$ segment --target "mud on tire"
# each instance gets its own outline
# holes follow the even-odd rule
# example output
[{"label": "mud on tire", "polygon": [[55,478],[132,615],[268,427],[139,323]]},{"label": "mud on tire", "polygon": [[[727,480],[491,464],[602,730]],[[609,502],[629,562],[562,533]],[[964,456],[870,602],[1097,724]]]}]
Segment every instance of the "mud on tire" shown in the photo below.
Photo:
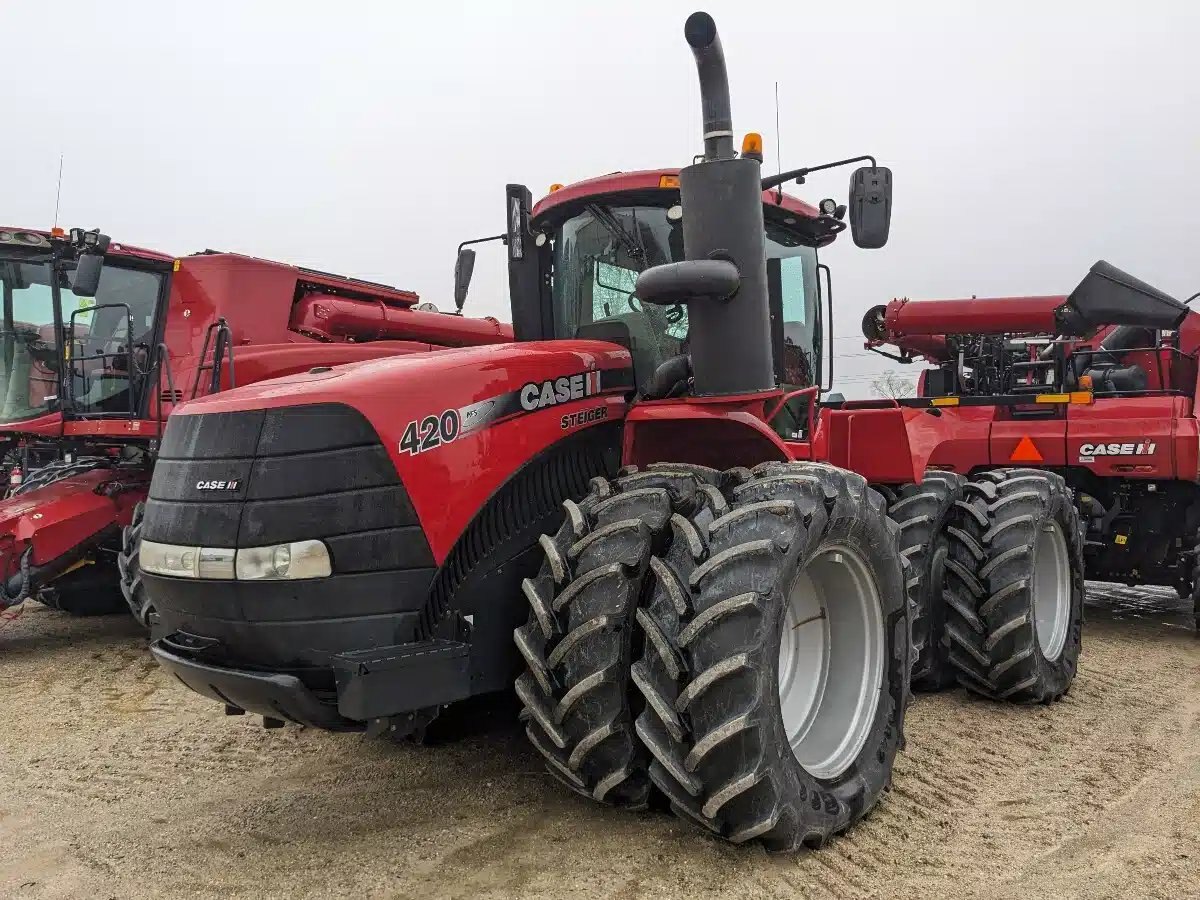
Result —
[{"label": "mud on tire", "polygon": [[648,754],[634,734],[636,692],[630,689],[629,674],[640,636],[633,627],[654,550],[662,543],[673,514],[692,515],[704,507],[719,473],[698,467],[662,466],[643,471],[624,470],[616,480],[594,479],[588,496],[578,503],[565,501],[566,519],[555,535],[540,538],[546,561],[535,578],[524,580],[522,588],[530,608],[530,620],[513,634],[527,668],[515,683],[529,740],[543,756],[550,772],[574,791],[614,805],[637,808],[647,805],[649,795]]},{"label": "mud on tire", "polygon": [[116,558],[120,575],[120,588],[126,602],[135,619],[148,630],[153,609],[146,594],[140,569],[140,546],[145,504],[143,500],[135,506],[130,524],[123,529],[120,552]]},{"label": "mud on tire", "polygon": [[1056,473],[1032,469],[1003,469],[985,472],[967,484],[963,500],[956,503],[948,533],[950,538],[945,577],[949,586],[946,631],[950,661],[962,686],[984,696],[1016,702],[1051,702],[1065,695],[1076,673],[1081,643],[1083,591],[1082,527],[1067,483]]},{"label": "mud on tire", "polygon": [[967,478],[952,472],[927,472],[921,483],[902,486],[889,503],[889,515],[899,524],[901,553],[910,565],[909,577],[919,579],[914,589],[913,636],[916,653],[912,676],[914,690],[935,691],[957,684],[956,671],[949,663],[949,646],[945,640],[946,608],[963,599],[956,597],[946,598],[947,592],[959,590],[959,582],[944,579],[944,564],[947,556],[949,538],[946,529],[954,504],[962,498]]},{"label": "mud on tire", "polygon": [[[889,784],[894,757],[902,741],[903,718],[908,701],[912,646],[904,567],[898,545],[898,528],[886,516],[884,499],[856,474],[816,463],[771,463],[726,474],[722,490],[693,515],[673,514],[666,546],[649,562],[652,580],[645,610],[638,613],[644,649],[631,674],[646,703],[635,727],[654,757],[649,776],[680,815],[736,843],[759,839],[771,851],[818,845],[866,815]],[[822,756],[801,740],[795,753],[786,731],[780,694],[781,644],[786,628],[828,628],[839,613],[834,603],[820,606],[825,622],[797,621],[788,601],[803,578],[817,579],[809,565],[839,552],[844,557],[823,563],[850,572],[843,560],[853,556],[878,593],[877,688],[866,673],[859,680],[862,696],[875,698],[842,743],[843,762],[817,778],[796,756]],[[828,655],[821,689],[854,683],[830,673],[833,660],[854,656],[835,647]],[[796,729],[802,737],[817,731],[823,712]]]}]

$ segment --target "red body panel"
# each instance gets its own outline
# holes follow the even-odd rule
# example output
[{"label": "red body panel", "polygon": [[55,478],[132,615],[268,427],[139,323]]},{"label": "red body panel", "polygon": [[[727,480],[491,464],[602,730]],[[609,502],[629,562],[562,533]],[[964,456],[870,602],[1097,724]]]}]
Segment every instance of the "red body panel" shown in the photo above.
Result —
[{"label": "red body panel", "polygon": [[[346,404],[360,411],[372,424],[387,449],[408,492],[437,562],[441,563],[459,535],[490,496],[531,457],[574,430],[619,421],[626,411],[623,390],[608,391],[534,411],[519,411],[437,447],[415,455],[400,449],[408,424],[517,392],[525,386],[583,372],[624,370],[632,366],[629,352],[615,345],[583,340],[497,345],[441,351],[347,365],[330,372],[298,375],[240,388],[184,404],[175,415],[255,409],[328,402]],[[575,426],[563,423],[570,414],[601,407],[606,411],[597,421]]]},{"label": "red body panel", "polygon": [[[1194,468],[1182,474],[1177,464],[1176,442],[1180,423],[1188,423],[1180,437],[1191,445],[1195,443],[1195,420],[1190,418],[1190,404],[1185,398],[1170,396],[1147,396],[1138,398],[1101,400],[1090,406],[1072,406],[1068,408],[1065,447],[1066,464],[1086,468],[1103,477],[1163,479],[1181,478],[1194,479]],[[1119,444],[1119,452],[1115,454],[1084,452],[1098,444]]]},{"label": "red body panel", "polygon": [[[129,523],[134,505],[145,497],[145,489],[125,491],[114,498],[96,493],[97,486],[114,478],[114,472],[107,470],[93,470],[52,484],[18,497],[0,501],[0,534],[13,537],[16,547],[23,549],[31,541],[34,549],[32,561],[36,565],[43,565],[67,552],[109,525],[125,525]],[[7,542],[0,550],[0,570],[5,578],[14,574],[18,555]]]},{"label": "red body panel", "polygon": [[762,420],[766,402],[781,395],[777,390],[762,396],[668,400],[644,402],[633,407],[627,416],[622,449],[622,464],[642,466],[664,461],[681,462],[720,468],[793,458],[788,445]]}]

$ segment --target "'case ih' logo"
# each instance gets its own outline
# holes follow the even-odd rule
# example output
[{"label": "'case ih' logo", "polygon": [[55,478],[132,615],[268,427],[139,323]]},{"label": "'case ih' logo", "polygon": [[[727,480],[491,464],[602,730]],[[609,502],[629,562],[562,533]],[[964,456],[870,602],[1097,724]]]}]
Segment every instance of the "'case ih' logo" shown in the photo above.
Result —
[{"label": "'case ih' logo", "polygon": [[1085,443],[1080,446],[1079,453],[1081,458],[1100,456],[1131,456],[1154,455],[1156,443],[1131,443]]},{"label": "'case ih' logo", "polygon": [[600,392],[600,371],[589,371],[545,381],[540,383],[527,383],[520,391],[520,404],[525,411],[533,411],[595,395]]},{"label": "'case ih' logo", "polygon": [[196,483],[196,489],[204,491],[237,490],[240,484],[240,480],[201,480]]}]

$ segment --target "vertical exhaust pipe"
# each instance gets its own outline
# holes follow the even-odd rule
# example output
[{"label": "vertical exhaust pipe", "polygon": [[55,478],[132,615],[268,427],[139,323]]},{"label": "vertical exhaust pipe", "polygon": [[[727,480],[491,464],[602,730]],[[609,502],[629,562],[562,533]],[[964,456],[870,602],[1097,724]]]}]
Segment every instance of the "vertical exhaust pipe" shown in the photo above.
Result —
[{"label": "vertical exhaust pipe", "polygon": [[686,260],[721,260],[735,265],[738,274],[737,288],[728,299],[697,299],[689,304],[689,338],[694,392],[698,397],[765,392],[775,388],[768,294],[760,163],[752,158],[738,158],[735,152],[726,65],[715,23],[709,14],[697,11],[686,20],[685,37],[695,57],[700,85],[703,115],[704,161],[680,170],[680,185]]},{"label": "vertical exhaust pipe", "polygon": [[699,11],[689,16],[685,24],[685,37],[692,51],[697,67],[701,95],[703,122],[704,157],[708,161],[735,157],[727,71],[722,47],[713,18],[705,12]]}]

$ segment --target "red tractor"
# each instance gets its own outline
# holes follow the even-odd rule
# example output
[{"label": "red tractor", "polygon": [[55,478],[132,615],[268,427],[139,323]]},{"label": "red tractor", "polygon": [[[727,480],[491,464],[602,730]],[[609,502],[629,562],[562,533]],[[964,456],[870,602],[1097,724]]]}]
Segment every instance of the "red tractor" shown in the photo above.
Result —
[{"label": "red tractor", "polygon": [[[1057,473],[1069,487],[1083,523],[1082,554],[1088,576],[1100,580],[1173,586],[1200,611],[1197,552],[1200,541],[1200,434],[1196,419],[1197,359],[1200,354],[1200,316],[1178,301],[1101,261],[1070,296],[924,301],[897,300],[869,311],[863,325],[868,348],[897,347],[889,356],[905,363],[921,357],[933,366],[920,373],[917,399],[896,401],[913,412],[908,433],[909,446],[919,446],[931,469],[972,477],[977,484],[988,485],[994,469],[1016,465]],[[970,624],[951,607],[946,612],[949,641],[932,640],[944,653]],[[982,662],[962,659],[958,674],[977,672]],[[968,486],[968,505],[978,510],[985,501]],[[936,421],[924,413],[937,409]]]},{"label": "red tractor", "polygon": [[[723,56],[711,17],[698,12],[684,29],[698,63],[704,104],[704,157],[689,168],[613,175],[561,188],[533,208],[526,188],[509,185],[506,214],[515,343],[366,363],[264,383],[185,405],[168,423],[140,537],[140,563],[159,615],[152,651],[183,682],[238,712],[329,728],[405,734],[420,730],[447,703],[516,684],[532,741],[556,776],[581,793],[618,805],[644,806],[653,782],[680,812],[734,841],[759,840],[776,849],[820,842],[865,815],[886,788],[901,739],[912,652],[905,572],[883,498],[860,475],[817,461],[812,441],[825,341],[817,250],[843,230],[845,209],[828,201],[818,210],[783,195],[779,185],[827,165],[763,179],[759,141],[734,152]],[[871,163],[852,176],[850,220],[860,246],[881,247],[890,221],[890,172]]]},{"label": "red tractor", "polygon": [[[882,247],[890,225],[891,173],[868,156],[764,177],[757,135],[735,153],[724,61],[712,18],[696,12],[684,28],[700,73],[705,154],[689,168],[612,175],[555,190],[534,207],[525,187],[509,185],[505,215],[515,343],[376,361],[254,385],[185,405],[168,422],[139,540],[144,582],[159,612],[151,651],[180,680],[235,713],[259,712],[266,723],[416,734],[448,703],[516,684],[529,737],[555,777],[581,794],[620,806],[645,806],[654,786],[679,814],[734,842],[758,841],[775,850],[819,844],[869,812],[889,783],[909,697],[915,613],[932,633],[931,606],[912,608],[950,568],[976,585],[998,573],[1020,580],[1032,563],[1014,553],[987,560],[999,537],[981,532],[981,557],[945,562],[945,510],[910,515],[926,463],[922,448],[904,452],[908,410],[819,401],[828,367],[829,273],[816,254],[842,230],[847,207],[825,200],[817,210],[782,194],[781,184],[833,166],[868,161],[851,176],[849,219],[858,246]],[[1078,519],[1053,475],[1003,473],[990,493],[1009,492],[1022,517],[1001,537],[1015,542],[1053,527],[1065,554],[1076,544]],[[1015,691],[989,690],[1013,699],[1053,699],[1066,690],[1074,665],[1066,663]],[[1028,631],[1015,625],[993,644],[1019,655]],[[472,256],[462,248],[457,296],[462,298]],[[1023,589],[1007,599],[1028,604],[1036,591]]]},{"label": "red tractor", "polygon": [[[0,228],[0,286],[3,302],[0,432],[4,437],[4,475],[10,478],[9,497],[0,503],[0,609],[33,597],[75,613],[98,612],[124,607],[116,568],[122,527],[129,524],[149,482],[163,422],[179,402],[241,384],[351,361],[511,339],[511,329],[492,320],[472,320],[419,309],[415,293],[235,254],[207,252],[181,258],[116,243],[95,231],[50,232]],[[136,579],[125,581],[135,613],[144,621],[148,614]]]}]

